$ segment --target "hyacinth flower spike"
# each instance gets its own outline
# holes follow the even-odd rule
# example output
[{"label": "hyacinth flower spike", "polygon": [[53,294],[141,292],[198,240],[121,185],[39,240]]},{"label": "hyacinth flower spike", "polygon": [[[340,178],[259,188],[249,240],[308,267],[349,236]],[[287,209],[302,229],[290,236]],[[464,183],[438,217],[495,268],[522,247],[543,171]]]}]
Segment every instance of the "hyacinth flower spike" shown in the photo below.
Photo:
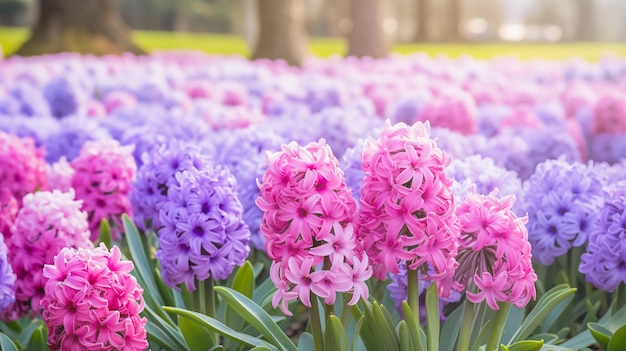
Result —
[{"label": "hyacinth flower spike", "polygon": [[515,201],[514,195],[497,198],[497,190],[488,195],[472,193],[466,196],[456,211],[460,224],[461,231],[459,252],[457,258],[459,266],[454,276],[454,281],[466,291],[466,298],[463,319],[458,339],[457,351],[468,350],[472,325],[477,312],[475,305],[485,301],[490,308],[496,311],[494,326],[488,339],[486,349],[491,350],[498,347],[503,330],[511,305],[521,308],[536,296],[534,284],[537,278],[531,263],[531,250],[525,225],[527,217],[518,218],[511,209]]},{"label": "hyacinth flower spike", "polygon": [[370,293],[365,282],[373,275],[368,256],[355,232],[353,222],[356,212],[356,203],[346,185],[337,160],[323,138],[303,147],[294,142],[282,146],[282,151],[267,154],[267,170],[259,184],[260,196],[256,201],[257,205],[263,212],[261,230],[266,240],[266,251],[272,262],[269,275],[278,289],[271,302],[275,308],[279,306],[285,315],[291,316],[289,302],[297,299],[310,310],[310,321],[316,350],[324,350],[321,319],[318,300],[323,302],[325,318],[329,319],[338,295],[342,293],[343,309],[341,315],[345,327],[349,317],[349,306],[355,305],[361,298],[367,299]]},{"label": "hyacinth flower spike", "polygon": [[163,225],[158,232],[159,248],[155,255],[159,261],[164,282],[170,287],[179,291],[184,286],[183,295],[188,297],[187,306],[212,318],[215,314],[215,295],[213,289],[214,281],[228,278],[236,266],[242,266],[249,253],[250,230],[242,219],[242,207],[237,197],[236,178],[225,168],[208,163],[199,169],[191,168],[175,173],[173,182],[168,183],[167,197],[159,205],[159,222]]},{"label": "hyacinth flower spike", "polygon": [[[378,279],[384,280],[387,273],[398,273],[398,263],[406,263],[408,270],[408,303],[413,314],[412,318],[419,324],[420,314],[418,280],[420,276],[433,282],[439,296],[447,298],[458,285],[452,279],[457,266],[456,258],[459,231],[458,220],[454,211],[455,205],[451,190],[452,180],[445,175],[444,170],[448,163],[447,156],[429,136],[430,124],[418,122],[411,126],[401,123],[393,125],[388,120],[380,136],[366,140],[362,154],[362,165],[365,175],[361,191],[360,206],[357,223],[357,232],[365,247],[366,252],[373,262],[374,274]],[[438,346],[438,336],[429,337],[428,350],[436,350]],[[428,330],[436,330],[434,326]]]}]

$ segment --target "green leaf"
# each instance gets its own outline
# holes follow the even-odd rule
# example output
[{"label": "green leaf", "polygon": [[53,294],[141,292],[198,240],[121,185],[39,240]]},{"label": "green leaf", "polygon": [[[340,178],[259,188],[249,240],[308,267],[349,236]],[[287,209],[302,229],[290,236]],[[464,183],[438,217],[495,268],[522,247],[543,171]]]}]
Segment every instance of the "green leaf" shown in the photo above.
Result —
[{"label": "green leaf", "polygon": [[18,348],[9,337],[5,334],[0,332],[0,350],[5,351],[21,351]]},{"label": "green leaf", "polygon": [[187,344],[189,348],[188,351],[203,351],[207,349],[207,345],[208,346],[217,344],[216,343],[212,335],[207,328],[196,322],[184,316],[179,316],[179,327]]},{"label": "green leaf", "polygon": [[34,331],[29,344],[29,350],[48,350],[47,343],[47,330],[42,324]]},{"label": "green leaf", "polygon": [[500,347],[500,351],[510,351],[505,345],[501,344]]},{"label": "green leaf", "polygon": [[248,298],[252,300],[255,287],[254,275],[254,271],[250,261],[246,261],[237,271],[233,280],[232,289],[239,292]]},{"label": "green leaf", "polygon": [[558,335],[550,333],[543,333],[539,334],[536,334],[529,337],[529,339],[534,340],[543,340],[544,344],[548,345],[553,343],[560,339]]},{"label": "green leaf", "polygon": [[525,340],[514,343],[508,346],[509,351],[538,351],[543,347],[544,343],[544,341],[540,340]]},{"label": "green leaf", "polygon": [[623,351],[625,346],[626,346],[626,325],[625,325],[621,327],[613,334],[613,335],[609,341],[607,351]]},{"label": "green leaf", "polygon": [[30,341],[34,332],[43,325],[42,319],[37,319],[32,321],[32,322],[22,329],[16,339],[14,339],[23,349],[28,349]]},{"label": "green leaf", "polygon": [[[404,320],[406,320],[409,328],[409,330],[413,344],[416,348],[417,351],[423,351],[423,347],[420,338],[420,328],[414,318],[408,318]],[[408,305],[407,301],[402,301],[402,311],[404,316],[412,316],[412,311]],[[458,334],[458,329],[457,332]]]},{"label": "green leaf", "polygon": [[213,290],[220,295],[230,307],[252,326],[260,332],[266,338],[282,350],[289,351],[297,351],[297,347],[285,334],[281,329],[273,320],[268,313],[250,299],[237,291],[225,287],[217,286]]},{"label": "green leaf", "polygon": [[382,311],[381,306],[384,308],[384,306],[377,304],[379,303],[374,302],[372,306],[374,318],[372,321],[374,324],[374,328],[376,328],[383,343],[385,350],[390,351],[399,351],[399,342],[398,337],[394,330],[393,323],[388,320]]},{"label": "green leaf", "polygon": [[126,238],[130,252],[135,268],[141,277],[145,285],[141,287],[146,291],[149,291],[155,302],[158,306],[162,306],[164,303],[162,298],[158,292],[160,292],[154,278],[149,260],[145,253],[142,242],[136,227],[129,217],[125,213],[122,217],[123,224]]},{"label": "green leaf", "polygon": [[99,236],[96,246],[100,244],[100,243],[104,243],[109,250],[112,246],[112,240],[110,226],[107,220],[106,219],[102,219],[100,224],[99,231]]},{"label": "green leaf", "polygon": [[488,334],[491,330],[492,320],[488,320],[488,321],[484,323],[479,333],[470,348],[470,351],[478,350],[480,345],[484,343],[486,339]]},{"label": "green leaf", "polygon": [[413,345],[408,325],[405,320],[399,322],[397,329],[397,333],[399,337],[400,343],[400,351],[412,351],[416,349]]},{"label": "green leaf", "polygon": [[354,330],[353,342],[351,350],[356,351],[357,349],[358,341],[358,337],[360,333],[365,319],[362,315],[359,319],[358,317]]},{"label": "green leaf", "polygon": [[250,347],[264,346],[274,351],[278,351],[278,348],[264,340],[245,334],[236,331],[216,320],[207,316],[196,312],[178,308],[163,306],[165,311],[180,315],[190,319],[216,332],[225,337],[227,337],[239,342],[239,343]]},{"label": "green leaf", "polygon": [[427,290],[426,295],[427,328],[427,340],[428,350],[435,351],[439,350],[439,338],[441,319],[440,315],[439,298],[437,288],[437,284],[431,284]]},{"label": "green leaf", "polygon": [[271,351],[273,350],[269,348],[264,346],[258,346],[253,348],[249,351]]},{"label": "green leaf", "polygon": [[463,305],[461,304],[447,317],[445,321],[441,330],[441,335],[446,336],[441,339],[440,346],[440,351],[453,351],[455,345],[455,341],[457,340],[462,320],[463,312]]},{"label": "green leaf", "polygon": [[537,328],[556,306],[576,292],[576,289],[570,288],[566,285],[558,285],[544,294],[535,307],[530,313],[518,330],[512,338],[510,343],[520,341],[526,338]]},{"label": "green leaf", "polygon": [[300,336],[298,340],[298,350],[303,351],[315,351],[315,347],[313,335],[311,333],[305,332],[300,335]]},{"label": "green leaf", "polygon": [[612,332],[601,325],[597,323],[588,323],[587,327],[595,339],[602,348],[606,350],[608,346],[610,339],[613,334]]},{"label": "green leaf", "polygon": [[148,335],[149,340],[151,340],[157,343],[163,347],[170,348],[177,344],[177,343],[158,326],[154,323],[149,320],[145,327]]},{"label": "green leaf", "polygon": [[324,334],[324,344],[325,348],[333,350],[342,351],[349,351],[348,339],[347,338],[346,331],[340,319],[334,315],[331,314],[328,318],[326,322],[326,326]]},{"label": "green leaf", "polygon": [[175,325],[172,325],[158,315],[156,313],[150,306],[146,305],[145,304],[143,313],[147,318],[149,322],[147,323],[152,323],[172,340],[178,348],[185,348],[186,344],[183,337],[180,332]]},{"label": "green leaf", "polygon": [[223,351],[224,349],[225,348],[221,345],[215,345],[208,350],[210,351]]}]

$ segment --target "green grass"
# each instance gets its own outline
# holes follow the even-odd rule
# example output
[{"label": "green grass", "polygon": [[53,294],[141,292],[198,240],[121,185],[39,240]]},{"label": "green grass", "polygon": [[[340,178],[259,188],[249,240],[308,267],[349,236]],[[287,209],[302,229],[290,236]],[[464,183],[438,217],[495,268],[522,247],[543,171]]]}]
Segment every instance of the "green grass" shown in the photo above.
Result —
[{"label": "green grass", "polygon": [[[506,55],[515,55],[523,59],[543,58],[548,59],[564,59],[577,56],[590,60],[597,60],[607,53],[611,53],[621,56],[626,56],[626,44],[620,43],[574,43],[552,44],[509,44],[503,43],[481,44],[399,44],[394,46],[394,51],[401,54],[420,52],[433,56],[444,54],[450,57],[457,57],[468,54],[476,58],[487,58]],[[133,35],[139,45],[149,51],[182,49],[199,50],[214,54],[236,55],[249,56],[249,50],[243,38],[233,35],[178,33],[147,31],[135,31]],[[340,39],[312,38],[310,42],[310,52],[314,55],[324,57],[346,53],[346,42]],[[14,52],[28,36],[28,30],[21,28],[0,27],[0,43],[6,55]]]}]

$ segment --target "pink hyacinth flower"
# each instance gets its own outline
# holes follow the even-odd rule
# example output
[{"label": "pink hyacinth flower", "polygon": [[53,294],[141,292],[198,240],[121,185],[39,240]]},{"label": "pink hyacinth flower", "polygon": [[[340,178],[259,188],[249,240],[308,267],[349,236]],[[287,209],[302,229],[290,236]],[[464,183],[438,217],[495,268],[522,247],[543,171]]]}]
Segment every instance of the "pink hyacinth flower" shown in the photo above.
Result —
[{"label": "pink hyacinth flower", "polygon": [[45,282],[45,294],[41,302],[43,309],[42,315],[48,329],[48,345],[52,351],[81,349],[94,350],[115,350],[140,351],[148,348],[146,328],[147,319],[139,315],[144,308],[143,291],[135,279],[130,275],[133,265],[131,261],[122,261],[119,248],[115,246],[109,251],[103,243],[99,247],[92,249],[83,249],[65,248],[60,251],[51,264],[47,264],[43,269],[43,278]]}]

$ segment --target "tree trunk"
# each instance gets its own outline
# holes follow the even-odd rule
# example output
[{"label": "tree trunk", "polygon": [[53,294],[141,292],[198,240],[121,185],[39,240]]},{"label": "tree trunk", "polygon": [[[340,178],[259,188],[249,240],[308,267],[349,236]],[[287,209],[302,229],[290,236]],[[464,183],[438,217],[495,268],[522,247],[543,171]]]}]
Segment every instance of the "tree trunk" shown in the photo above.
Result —
[{"label": "tree trunk", "polygon": [[448,8],[448,15],[447,20],[443,21],[444,26],[446,27],[444,31],[444,41],[451,42],[457,42],[461,41],[460,29],[461,12],[459,0],[447,0]]},{"label": "tree trunk", "polygon": [[415,34],[415,42],[430,42],[429,29],[429,20],[430,16],[429,11],[429,0],[417,0],[417,7],[416,5],[417,13],[417,30]]},{"label": "tree trunk", "polygon": [[304,8],[303,0],[259,0],[257,3],[259,18],[259,37],[252,55],[253,59],[265,58],[266,59],[284,59],[289,65],[299,66],[306,55],[307,39],[304,23]]},{"label": "tree trunk", "polygon": [[144,53],[141,49],[131,41],[130,31],[119,14],[115,0],[38,0],[39,8],[39,14],[30,38],[19,48],[16,54],[25,56],[66,52],[90,53],[98,55],[115,54],[130,52],[137,54]]},{"label": "tree trunk", "polygon": [[596,40],[595,21],[594,0],[578,0],[578,6],[577,40],[583,42],[590,42]]},{"label": "tree trunk", "polygon": [[383,23],[384,19],[384,10],[385,0],[351,0],[351,9],[352,29],[348,36],[348,56],[355,56],[360,57],[367,56],[378,58],[386,56],[390,51],[390,44],[385,34]]}]

